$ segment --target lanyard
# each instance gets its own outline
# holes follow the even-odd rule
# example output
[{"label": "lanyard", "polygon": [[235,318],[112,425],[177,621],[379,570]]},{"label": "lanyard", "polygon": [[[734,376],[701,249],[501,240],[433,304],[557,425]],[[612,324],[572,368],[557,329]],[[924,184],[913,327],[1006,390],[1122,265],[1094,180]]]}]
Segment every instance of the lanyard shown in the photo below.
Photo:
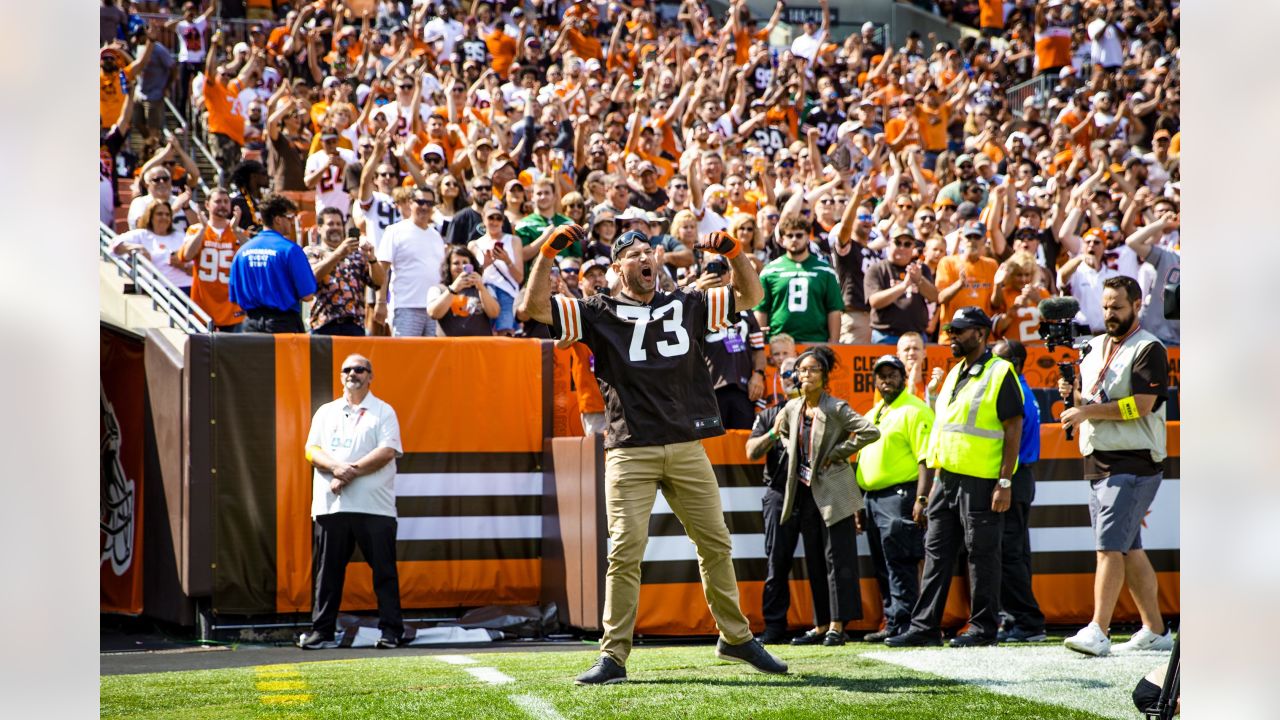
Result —
[{"label": "lanyard", "polygon": [[1107,353],[1107,357],[1095,383],[1091,390],[1090,394],[1096,397],[1100,390],[1107,371],[1110,365],[1122,346],[1132,335],[1136,333],[1139,327],[1135,319],[1134,325],[1126,335],[1117,342],[1113,342]]}]

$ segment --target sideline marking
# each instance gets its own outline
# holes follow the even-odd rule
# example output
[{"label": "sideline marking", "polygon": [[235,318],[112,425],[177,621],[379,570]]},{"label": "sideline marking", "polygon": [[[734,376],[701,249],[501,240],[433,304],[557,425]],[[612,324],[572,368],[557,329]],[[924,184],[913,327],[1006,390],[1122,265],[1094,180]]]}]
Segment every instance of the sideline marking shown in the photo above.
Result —
[{"label": "sideline marking", "polygon": [[466,667],[465,671],[480,680],[487,683],[494,684],[504,684],[514,682],[514,678],[504,674],[495,668],[489,667]]},{"label": "sideline marking", "polygon": [[295,665],[274,665],[254,668],[257,677],[256,688],[260,694],[260,703],[264,705],[304,705],[310,703],[313,696],[305,692],[297,692],[307,690],[307,684]]},{"label": "sideline marking", "polygon": [[469,665],[476,664],[477,661],[470,657],[465,655],[438,655],[433,658],[450,665]]},{"label": "sideline marking", "polygon": [[529,695],[513,695],[508,698],[528,714],[539,720],[565,720],[564,716],[560,714],[549,702],[542,698]]}]

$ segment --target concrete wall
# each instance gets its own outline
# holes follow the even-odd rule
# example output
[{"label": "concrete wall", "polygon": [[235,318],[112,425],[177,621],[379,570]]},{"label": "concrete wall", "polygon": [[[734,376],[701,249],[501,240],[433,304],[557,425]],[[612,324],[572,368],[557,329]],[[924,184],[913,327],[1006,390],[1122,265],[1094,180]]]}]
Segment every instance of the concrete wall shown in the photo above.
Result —
[{"label": "concrete wall", "polygon": [[[895,0],[831,0],[830,7],[834,16],[831,30],[832,40],[841,41],[851,33],[858,32],[863,22],[870,21],[879,25],[887,25],[890,39],[896,46],[901,46],[910,30],[918,30],[923,38],[933,31],[940,40],[956,44],[963,34],[978,34],[974,29],[950,23],[938,16],[908,3]],[[776,4],[770,0],[748,0],[747,5],[763,25],[771,14]],[[821,9],[817,0],[789,0],[786,4],[788,9],[804,8]],[[712,4],[718,14],[723,13],[727,5],[713,0]],[[781,40],[775,33],[775,40]]]}]

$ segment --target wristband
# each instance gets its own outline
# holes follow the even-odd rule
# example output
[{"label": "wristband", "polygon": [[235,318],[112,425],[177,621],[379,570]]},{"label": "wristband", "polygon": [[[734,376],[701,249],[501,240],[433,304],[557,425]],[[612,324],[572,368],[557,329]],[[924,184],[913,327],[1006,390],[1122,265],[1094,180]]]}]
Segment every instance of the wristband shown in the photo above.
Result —
[{"label": "wristband", "polygon": [[1137,420],[1140,416],[1134,396],[1129,396],[1119,399],[1118,405],[1122,418],[1126,421]]},{"label": "wristband", "polygon": [[779,438],[774,428],[770,428],[767,434],[770,438],[772,438],[775,442],[779,440]]},{"label": "wristband", "polygon": [[305,452],[305,459],[309,462],[313,462],[313,449],[320,449],[320,446],[311,445],[313,446],[307,446]]},{"label": "wristband", "polygon": [[549,240],[541,246],[540,251],[541,255],[549,259],[553,259],[560,251],[554,248]]},{"label": "wristband", "polygon": [[721,254],[727,260],[731,260],[737,257],[741,251],[741,242],[735,238],[733,241],[733,246],[731,250]]}]

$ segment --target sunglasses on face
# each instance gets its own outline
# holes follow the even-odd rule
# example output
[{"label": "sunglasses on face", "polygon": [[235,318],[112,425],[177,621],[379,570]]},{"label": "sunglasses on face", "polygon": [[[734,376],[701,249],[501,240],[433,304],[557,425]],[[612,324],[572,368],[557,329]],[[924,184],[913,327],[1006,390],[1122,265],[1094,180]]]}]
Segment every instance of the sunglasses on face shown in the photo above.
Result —
[{"label": "sunglasses on face", "polygon": [[501,222],[505,217],[499,214],[498,214],[495,214],[487,216],[486,220],[495,221]]},{"label": "sunglasses on face", "polygon": [[377,175],[379,177],[384,177],[393,178],[397,177],[397,173],[393,172],[378,172]]},{"label": "sunglasses on face", "polygon": [[768,220],[777,222],[776,221],[780,218],[780,214],[767,214],[766,217]]},{"label": "sunglasses on face", "polygon": [[684,190],[688,189],[688,186],[684,184],[674,184],[669,187],[673,190]]},{"label": "sunglasses on face", "polygon": [[562,267],[561,270],[562,274],[572,276],[577,276],[580,270],[576,267]]},{"label": "sunglasses on face", "polygon": [[473,187],[473,191],[478,192],[492,192],[492,185],[478,185]]},{"label": "sunglasses on face", "polygon": [[794,232],[792,233],[786,233],[782,236],[786,239],[797,238],[802,238],[806,237],[806,234],[802,232]]},{"label": "sunglasses on face", "polygon": [[353,374],[362,375],[369,372],[369,368],[362,366],[352,366],[348,367],[342,368],[341,372],[344,374]]},{"label": "sunglasses on face", "polygon": [[795,162],[790,160],[780,162],[780,167],[785,168],[795,168]]},{"label": "sunglasses on face", "polygon": [[167,167],[174,167],[177,165],[177,161],[169,160],[170,161],[165,161],[164,160],[163,165]]},{"label": "sunglasses on face", "polygon": [[584,203],[578,202],[573,202],[569,203],[565,203],[563,207],[570,208],[583,208],[585,207]]},{"label": "sunglasses on face", "polygon": [[749,231],[754,232],[757,228],[753,225],[743,225],[739,230],[745,231]]},{"label": "sunglasses on face", "polygon": [[812,213],[811,209],[806,208],[799,211],[802,216],[808,216]]},{"label": "sunglasses on face", "polygon": [[931,215],[921,215],[923,216],[918,216],[917,220],[920,222],[933,222],[937,219]]},{"label": "sunglasses on face", "polygon": [[895,241],[894,244],[896,247],[905,248],[910,248],[915,246],[915,242],[912,240],[907,240],[905,241]]},{"label": "sunglasses on face", "polygon": [[156,184],[165,184],[171,182],[171,178],[168,176],[156,176],[151,179],[149,183]]},{"label": "sunglasses on face", "polygon": [[857,214],[856,219],[860,222],[872,222],[874,219],[873,215],[869,214]]},{"label": "sunglasses on face", "polygon": [[414,198],[413,201],[416,205],[426,207],[434,206],[436,202],[432,199],[422,198]]},{"label": "sunglasses on face", "polygon": [[830,198],[824,198],[820,200],[819,199],[819,203],[825,205],[834,204],[834,200]]}]

